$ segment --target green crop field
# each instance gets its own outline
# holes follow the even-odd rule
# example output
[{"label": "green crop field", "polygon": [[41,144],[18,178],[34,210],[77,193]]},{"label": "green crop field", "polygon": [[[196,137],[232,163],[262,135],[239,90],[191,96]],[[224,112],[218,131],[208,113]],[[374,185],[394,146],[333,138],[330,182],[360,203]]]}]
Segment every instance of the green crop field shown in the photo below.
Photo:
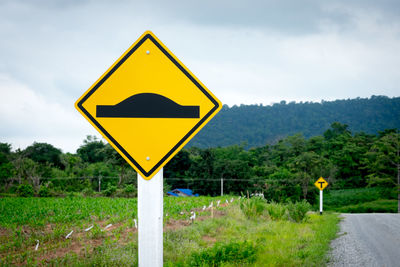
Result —
[{"label": "green crop field", "polygon": [[[326,252],[329,248],[329,241],[335,237],[337,231],[338,215],[328,214],[321,216],[308,212],[310,206],[306,203],[284,204],[269,203],[260,199],[238,199],[238,197],[226,196],[224,197],[164,198],[164,265],[169,266],[320,266],[327,262]],[[31,266],[43,265],[68,266],[137,266],[137,200],[130,198],[98,198],[68,197],[66,198],[0,198],[0,266],[26,265]],[[190,211],[196,212],[196,221],[189,221]],[[214,209],[204,208],[209,206],[212,201]]]}]

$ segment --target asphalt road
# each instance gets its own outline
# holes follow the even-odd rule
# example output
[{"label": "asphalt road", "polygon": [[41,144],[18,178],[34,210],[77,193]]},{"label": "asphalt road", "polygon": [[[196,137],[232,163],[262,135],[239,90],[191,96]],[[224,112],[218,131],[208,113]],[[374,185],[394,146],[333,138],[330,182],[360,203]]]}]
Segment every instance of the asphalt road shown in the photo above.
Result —
[{"label": "asphalt road", "polygon": [[341,229],[338,238],[333,241],[331,245],[332,249],[331,258],[331,262],[327,265],[332,267],[341,266],[359,266],[366,267],[370,266],[389,267],[400,267],[400,214],[342,214],[344,220],[340,223]]}]

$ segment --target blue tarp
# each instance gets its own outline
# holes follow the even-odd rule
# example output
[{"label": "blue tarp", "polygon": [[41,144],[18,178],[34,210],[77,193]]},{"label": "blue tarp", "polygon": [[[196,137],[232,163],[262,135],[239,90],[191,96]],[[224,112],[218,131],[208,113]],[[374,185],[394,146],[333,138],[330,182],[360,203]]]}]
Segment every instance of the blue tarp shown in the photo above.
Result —
[{"label": "blue tarp", "polygon": [[171,196],[190,196],[188,197],[196,196],[200,196],[197,194],[193,194],[193,191],[190,189],[175,189],[166,193]]},{"label": "blue tarp", "polygon": [[167,194],[173,196],[178,197],[179,195],[172,192],[172,191],[168,191],[170,192],[167,192]]}]

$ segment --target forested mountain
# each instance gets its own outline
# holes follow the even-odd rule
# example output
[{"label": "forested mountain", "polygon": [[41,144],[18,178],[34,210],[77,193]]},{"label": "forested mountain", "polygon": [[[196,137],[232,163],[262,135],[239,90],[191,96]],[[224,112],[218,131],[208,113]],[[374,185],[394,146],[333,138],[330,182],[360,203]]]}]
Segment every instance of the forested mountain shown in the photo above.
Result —
[{"label": "forested mountain", "polygon": [[369,98],[361,98],[331,101],[324,101],[320,103],[306,102],[295,103],[282,101],[271,106],[253,105],[244,105],[229,107],[225,105],[219,113],[199,133],[188,145],[188,147],[194,146],[203,148],[208,147],[226,146],[243,143],[248,147],[255,147],[273,143],[283,138],[300,132],[307,138],[320,135],[329,128],[334,121],[349,125],[350,132],[363,132],[371,134],[375,134],[385,129],[395,128],[400,129],[400,97],[391,98],[384,96],[373,96]]}]

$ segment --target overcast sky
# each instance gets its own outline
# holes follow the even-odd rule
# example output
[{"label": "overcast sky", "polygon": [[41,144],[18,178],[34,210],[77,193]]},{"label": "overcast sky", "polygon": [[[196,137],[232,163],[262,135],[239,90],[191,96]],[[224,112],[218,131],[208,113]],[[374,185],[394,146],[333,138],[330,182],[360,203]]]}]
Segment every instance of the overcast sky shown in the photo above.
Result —
[{"label": "overcast sky", "polygon": [[303,1],[264,1],[207,0],[197,1],[112,1],[102,0],[84,1],[62,0],[0,0],[0,142],[12,143],[13,149],[26,147],[35,141],[50,143],[66,152],[75,152],[87,134],[100,136],[94,129],[74,108],[74,103],[144,31],[151,30],[223,103],[231,106],[237,104],[269,104],[283,100],[290,101],[315,101],[367,97],[373,95],[400,96],[400,1],[389,1],[347,0],[319,1],[315,0]]}]

